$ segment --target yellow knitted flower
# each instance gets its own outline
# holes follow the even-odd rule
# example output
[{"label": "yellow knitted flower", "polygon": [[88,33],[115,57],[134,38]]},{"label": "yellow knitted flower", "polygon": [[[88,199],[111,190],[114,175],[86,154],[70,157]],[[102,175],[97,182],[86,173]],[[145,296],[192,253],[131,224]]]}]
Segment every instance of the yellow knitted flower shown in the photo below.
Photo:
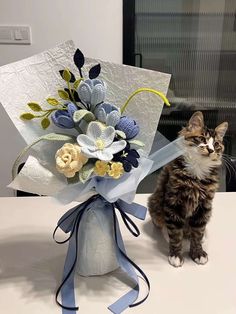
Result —
[{"label": "yellow knitted flower", "polygon": [[84,156],[79,145],[76,144],[66,143],[56,152],[55,158],[56,160],[56,168],[59,172],[63,174],[68,178],[74,177],[77,171],[78,172],[83,166],[83,165],[87,163],[88,159],[88,158]]},{"label": "yellow knitted flower", "polygon": [[110,169],[108,162],[103,161],[99,160],[97,162],[96,160],[94,171],[97,175],[101,176],[105,176]]},{"label": "yellow knitted flower", "polygon": [[124,171],[123,164],[120,162],[112,162],[111,165],[111,167],[109,171],[108,170],[108,175],[114,178],[114,179],[118,179],[123,175]]}]

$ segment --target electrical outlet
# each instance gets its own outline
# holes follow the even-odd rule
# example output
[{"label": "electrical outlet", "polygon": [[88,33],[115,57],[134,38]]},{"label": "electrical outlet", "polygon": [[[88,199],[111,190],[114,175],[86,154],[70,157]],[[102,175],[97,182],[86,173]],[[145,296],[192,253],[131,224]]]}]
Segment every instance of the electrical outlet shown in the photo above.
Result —
[{"label": "electrical outlet", "polygon": [[0,44],[9,44],[26,45],[30,45],[31,43],[31,30],[29,26],[8,26],[0,25]]}]

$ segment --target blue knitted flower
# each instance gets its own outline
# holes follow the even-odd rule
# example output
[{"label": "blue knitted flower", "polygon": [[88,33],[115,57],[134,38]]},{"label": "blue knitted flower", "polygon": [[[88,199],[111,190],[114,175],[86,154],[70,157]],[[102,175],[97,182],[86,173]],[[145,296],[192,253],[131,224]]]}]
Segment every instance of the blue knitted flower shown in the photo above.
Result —
[{"label": "blue knitted flower", "polygon": [[102,104],[97,106],[94,112],[94,113],[98,120],[104,123],[108,126],[112,126],[115,127],[120,120],[120,112],[119,108],[114,105],[108,103],[104,103]]},{"label": "blue knitted flower", "polygon": [[131,118],[127,117],[128,116],[124,116],[122,117],[121,117],[119,122],[116,126],[116,129],[122,131],[126,134],[126,139],[131,139],[135,137],[139,132],[139,127],[136,123],[136,121]]},{"label": "blue knitted flower", "polygon": [[73,120],[73,116],[74,112],[78,110],[77,106],[72,103],[69,103],[66,110],[57,110],[51,115],[51,119],[55,125],[61,128],[65,128],[70,129],[75,127],[75,124]]},{"label": "blue knitted flower", "polygon": [[89,105],[89,108],[92,112],[94,110],[96,105],[103,102],[105,98],[106,90],[106,89],[105,85],[103,81],[98,79],[88,79],[82,82],[81,82],[78,88],[78,94],[80,99],[85,105]]},{"label": "blue knitted flower", "polygon": [[114,161],[121,162],[126,173],[131,171],[133,167],[136,168],[138,167],[139,163],[138,158],[139,160],[140,156],[136,150],[131,148],[129,143],[127,143],[126,147],[121,151],[114,155],[113,160]]}]

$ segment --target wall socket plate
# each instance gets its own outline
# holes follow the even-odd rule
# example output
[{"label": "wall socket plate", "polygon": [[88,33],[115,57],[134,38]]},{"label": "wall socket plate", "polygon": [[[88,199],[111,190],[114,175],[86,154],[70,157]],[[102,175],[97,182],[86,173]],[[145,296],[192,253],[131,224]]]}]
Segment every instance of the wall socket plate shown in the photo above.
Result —
[{"label": "wall socket plate", "polygon": [[0,44],[5,44],[30,45],[31,43],[31,28],[28,26],[14,26],[0,25]]}]

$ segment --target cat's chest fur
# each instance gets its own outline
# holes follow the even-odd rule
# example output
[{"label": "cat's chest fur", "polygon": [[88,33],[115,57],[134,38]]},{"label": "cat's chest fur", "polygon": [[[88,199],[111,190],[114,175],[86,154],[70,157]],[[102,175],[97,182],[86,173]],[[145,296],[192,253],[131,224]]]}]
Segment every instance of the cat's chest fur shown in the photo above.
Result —
[{"label": "cat's chest fur", "polygon": [[204,202],[207,199],[212,199],[216,190],[218,186],[218,166],[210,160],[206,158],[192,158],[188,155],[181,158],[181,163],[177,165],[179,166],[178,174],[177,178],[181,178],[178,187],[180,200],[180,203],[182,198],[186,203],[185,209],[186,211],[186,218],[192,216],[200,204]]},{"label": "cat's chest fur", "polygon": [[216,167],[220,165],[220,162],[216,163],[209,159],[208,158],[200,157],[193,156],[186,154],[183,159],[184,161],[184,167],[187,172],[194,178],[192,179],[196,179],[199,181],[207,179],[211,177],[211,170]]}]

